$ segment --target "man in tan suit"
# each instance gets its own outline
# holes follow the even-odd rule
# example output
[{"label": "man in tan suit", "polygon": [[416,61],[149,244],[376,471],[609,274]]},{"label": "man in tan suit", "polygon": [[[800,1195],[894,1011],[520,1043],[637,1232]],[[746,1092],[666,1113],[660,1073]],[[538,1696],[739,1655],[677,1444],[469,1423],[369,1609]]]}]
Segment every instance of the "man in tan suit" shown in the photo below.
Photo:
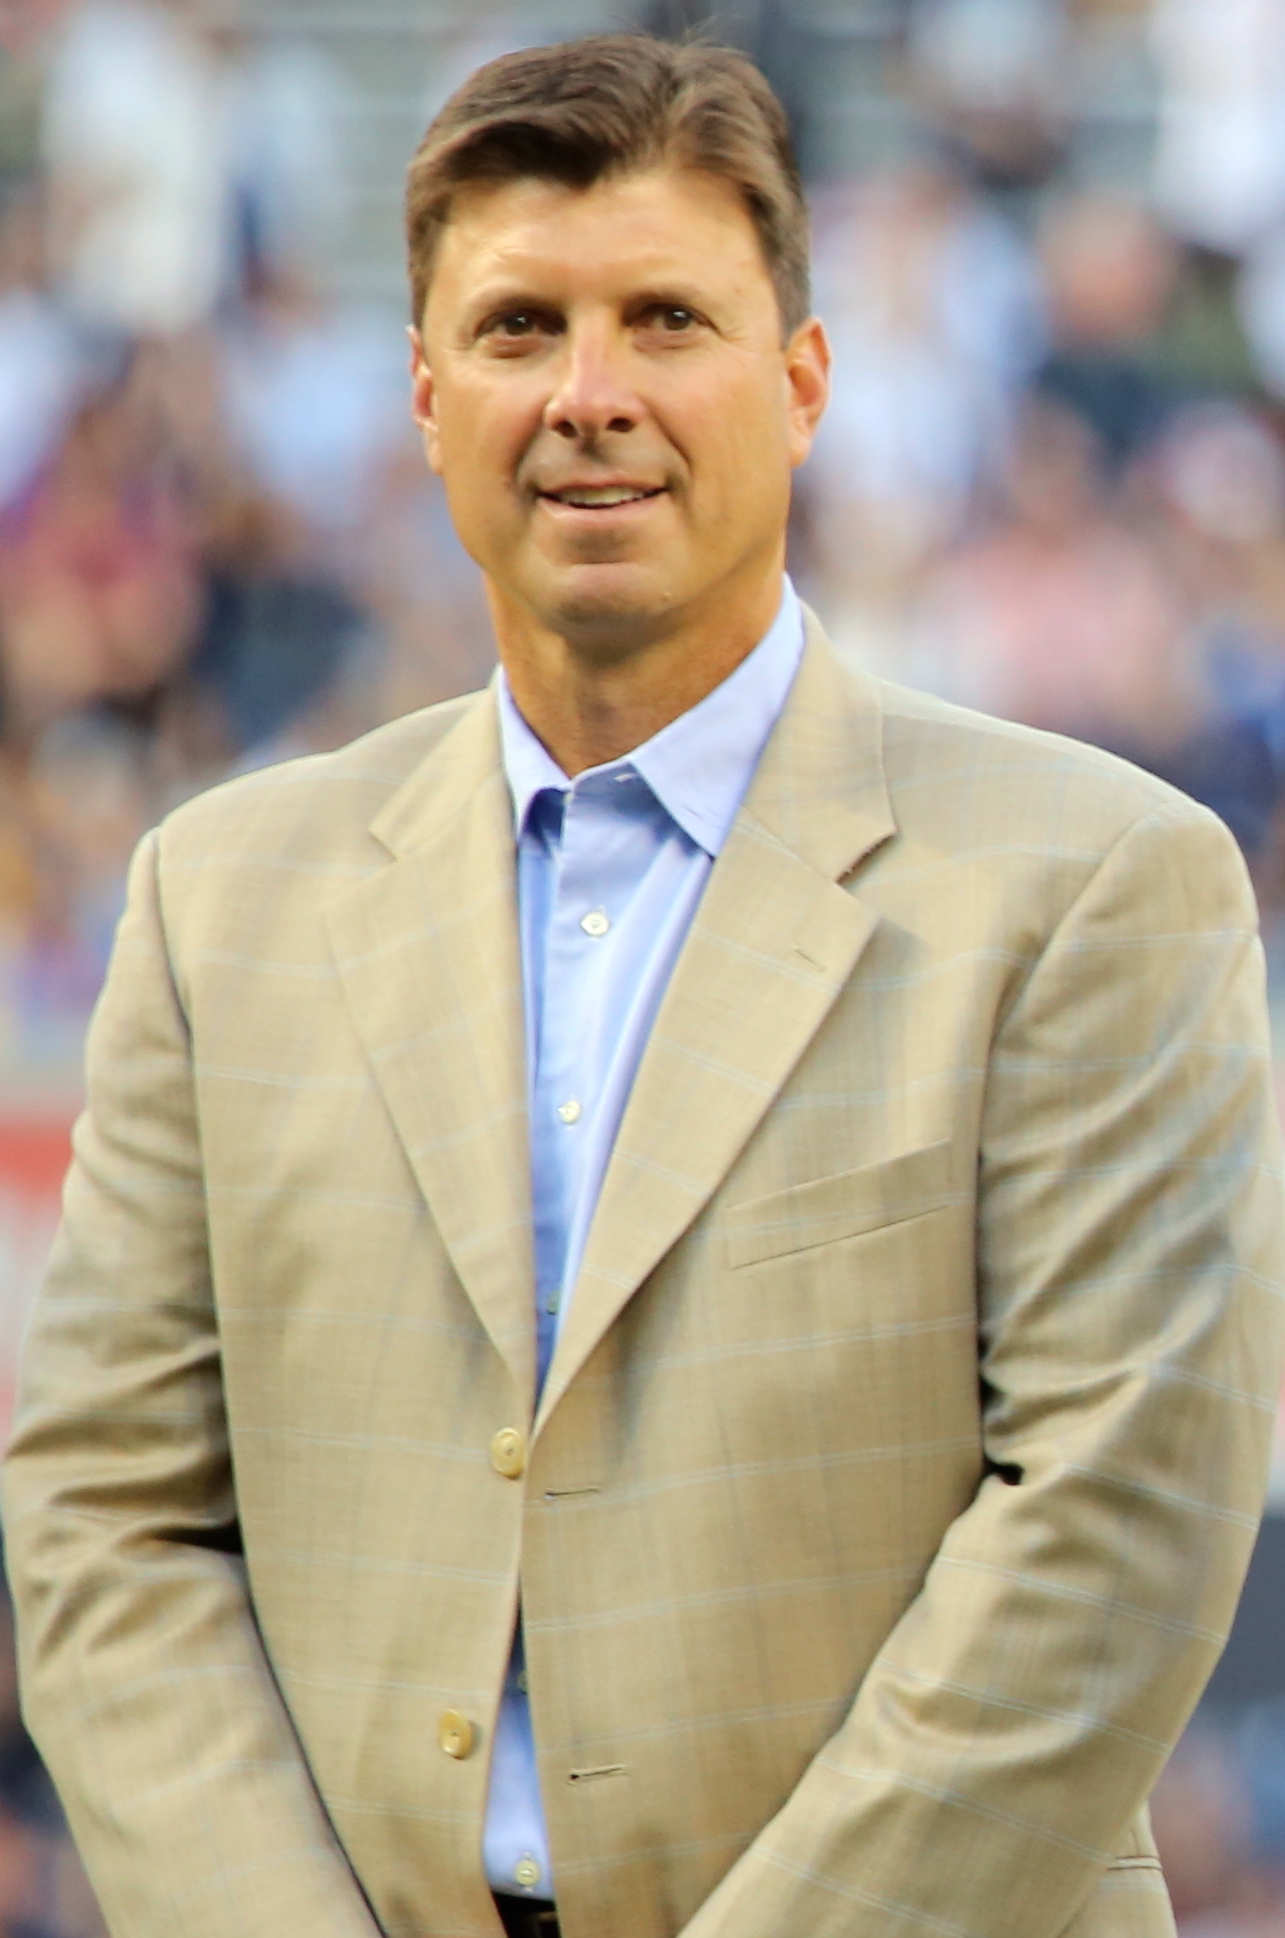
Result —
[{"label": "man in tan suit", "polygon": [[781,584],[789,485],[826,399],[827,350],[807,305],[803,209],[778,107],[736,56],[613,38],[511,57],[473,77],[431,129],[411,174],[415,407],[462,535],[485,572],[504,672],[487,692],[398,721],[345,750],[241,779],[179,810],[142,847],[92,1045],[64,1226],[32,1330],[5,1501],[29,1714],[117,1938],[494,1938],[499,1931],[607,1938],[1157,1938],[1173,1928],[1144,1804],[1224,1640],[1258,1519],[1280,1362],[1280,1189],[1254,907],[1235,848],[1210,814],[1114,759],[848,674]]}]

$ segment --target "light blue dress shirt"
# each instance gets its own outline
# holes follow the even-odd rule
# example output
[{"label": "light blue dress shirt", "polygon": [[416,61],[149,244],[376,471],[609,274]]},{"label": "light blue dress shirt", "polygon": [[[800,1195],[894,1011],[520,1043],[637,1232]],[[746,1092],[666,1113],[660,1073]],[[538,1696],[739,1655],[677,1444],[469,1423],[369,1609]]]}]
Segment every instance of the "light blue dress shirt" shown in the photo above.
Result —
[{"label": "light blue dress shirt", "polygon": [[[700,898],[797,671],[803,644],[802,610],[787,579],[778,615],[762,641],[713,692],[628,755],[568,779],[519,714],[502,671],[497,682],[503,759],[514,806],[519,920],[525,1008],[537,1309],[538,1377],[542,1386],[572,1292],[618,1128],[647,1038]],[[484,1845],[485,1869],[493,1889],[544,1899],[554,1893],[537,1773],[519,1627],[493,1745]]]}]

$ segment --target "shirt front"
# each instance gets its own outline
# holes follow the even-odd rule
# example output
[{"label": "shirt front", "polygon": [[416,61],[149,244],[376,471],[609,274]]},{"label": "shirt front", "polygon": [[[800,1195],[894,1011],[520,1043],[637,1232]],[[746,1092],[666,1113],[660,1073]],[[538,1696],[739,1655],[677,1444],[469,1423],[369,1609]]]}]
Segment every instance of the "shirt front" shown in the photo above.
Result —
[{"label": "shirt front", "polygon": [[[797,671],[803,644],[802,611],[788,579],[773,626],[746,659],[702,701],[624,757],[568,778],[525,723],[501,670],[496,679],[503,758],[514,808],[519,922],[526,1032],[539,1381],[542,1387],[571,1296],[619,1125],[656,1014],[706,884]],[[493,1889],[548,1899],[553,1887],[536,1766],[519,1625],[493,1746],[484,1845],[485,1868]]]}]

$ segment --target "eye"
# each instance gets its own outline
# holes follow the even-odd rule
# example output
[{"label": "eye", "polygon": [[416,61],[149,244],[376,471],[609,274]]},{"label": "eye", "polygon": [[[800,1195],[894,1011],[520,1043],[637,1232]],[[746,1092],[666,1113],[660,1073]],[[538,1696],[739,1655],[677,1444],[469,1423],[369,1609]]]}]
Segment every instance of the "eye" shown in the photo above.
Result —
[{"label": "eye", "polygon": [[651,313],[651,320],[666,334],[682,334],[696,327],[700,319],[693,310],[683,305],[675,304],[658,305]]},{"label": "eye", "polygon": [[685,303],[653,299],[641,307],[635,318],[635,327],[644,341],[649,341],[653,347],[668,346],[678,348],[696,341],[709,327],[708,318]]},{"label": "eye", "polygon": [[557,321],[547,314],[533,307],[516,307],[495,313],[483,322],[478,333],[479,338],[499,350],[522,346],[542,336],[556,333]]}]

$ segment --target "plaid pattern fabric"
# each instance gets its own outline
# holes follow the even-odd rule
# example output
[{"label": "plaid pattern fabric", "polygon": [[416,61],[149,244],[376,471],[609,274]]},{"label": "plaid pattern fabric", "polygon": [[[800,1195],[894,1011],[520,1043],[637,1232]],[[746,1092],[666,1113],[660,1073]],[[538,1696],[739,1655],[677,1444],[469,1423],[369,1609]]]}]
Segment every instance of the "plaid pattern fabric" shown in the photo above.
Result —
[{"label": "plaid pattern fabric", "polygon": [[57,1250],[32,1328],[5,1502],[28,1708],[117,1938],[496,1938],[480,1857],[487,1760],[521,1578],[531,1698],[566,1938],[1157,1938],[1173,1929],[1143,1802],[1219,1651],[1253,1539],[1281,1365],[1281,1191],[1253,905],[1236,850],[1212,816],[1109,757],[843,674],[815,628],[794,691],[701,905],[638,1075],[537,1419],[520,983],[510,818],[489,694],[405,719],[344,751],[242,779],[183,808],[144,844],[91,1044],[89,1092]]}]

